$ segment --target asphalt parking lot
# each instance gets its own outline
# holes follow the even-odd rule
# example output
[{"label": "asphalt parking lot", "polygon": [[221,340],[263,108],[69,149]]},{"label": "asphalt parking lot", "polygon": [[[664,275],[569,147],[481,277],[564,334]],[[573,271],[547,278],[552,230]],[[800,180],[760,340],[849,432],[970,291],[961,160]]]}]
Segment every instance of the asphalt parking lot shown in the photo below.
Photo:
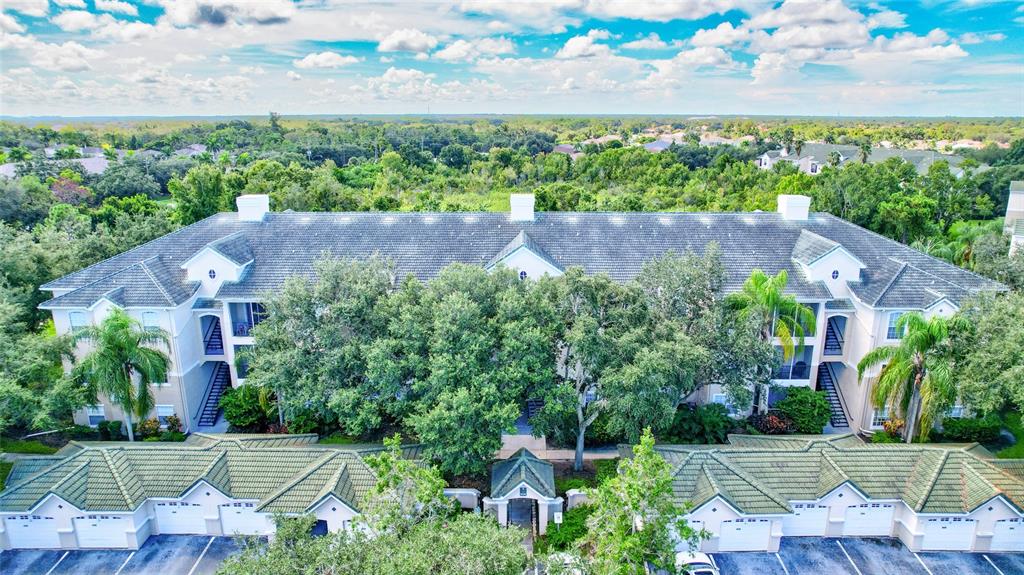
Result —
[{"label": "asphalt parking lot", "polygon": [[38,550],[11,550],[0,552],[0,573],[7,575],[132,575],[152,574],[167,575],[213,575],[226,557],[238,550],[239,542],[233,538],[223,537],[172,535],[152,536],[138,551],[122,550],[84,550],[62,551]]},{"label": "asphalt parking lot", "polygon": [[783,538],[779,553],[713,553],[723,575],[970,575],[1007,575],[1024,573],[1024,554],[940,552],[912,553],[898,539],[882,538],[866,538],[846,539],[802,538]]}]

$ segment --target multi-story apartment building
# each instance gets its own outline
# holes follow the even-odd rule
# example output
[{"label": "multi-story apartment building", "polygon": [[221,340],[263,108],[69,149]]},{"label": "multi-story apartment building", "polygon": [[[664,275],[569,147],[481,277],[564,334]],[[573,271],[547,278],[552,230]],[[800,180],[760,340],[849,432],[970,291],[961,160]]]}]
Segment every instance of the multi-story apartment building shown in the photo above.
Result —
[{"label": "multi-story apartment building", "polygon": [[[395,260],[398,279],[410,275],[427,280],[455,261],[489,268],[502,265],[519,270],[522,279],[560,274],[572,265],[624,282],[632,279],[646,261],[672,250],[701,252],[713,241],[720,246],[726,273],[725,291],[738,290],[753,269],[789,272],[788,290],[814,311],[817,325],[802,349],[777,372],[776,384],[818,387],[828,392],[834,407],[833,427],[876,430],[888,414],[874,409],[869,400],[870,384],[858,382],[855,365],[870,349],[899,340],[895,325],[900,314],[915,310],[928,316],[953,314],[964,299],[979,291],[1005,289],[1001,285],[825,213],[810,213],[810,197],[780,195],[776,212],[730,213],[534,213],[532,195],[512,195],[510,213],[311,213],[271,212],[267,195],[238,197],[238,212],[218,214],[41,287],[54,295],[41,306],[51,311],[59,334],[102,320],[116,306],[148,325],[170,333],[168,381],[156,389],[156,416],[179,415],[191,431],[213,425],[217,418],[216,404],[223,389],[246,379],[246,365],[236,361],[240,351],[253,344],[250,330],[266,315],[260,301],[292,275],[311,276],[314,262],[325,255],[360,258],[376,254]],[[80,424],[123,418],[116,406],[104,401],[76,415]],[[710,385],[694,401],[726,401],[721,391]]]}]

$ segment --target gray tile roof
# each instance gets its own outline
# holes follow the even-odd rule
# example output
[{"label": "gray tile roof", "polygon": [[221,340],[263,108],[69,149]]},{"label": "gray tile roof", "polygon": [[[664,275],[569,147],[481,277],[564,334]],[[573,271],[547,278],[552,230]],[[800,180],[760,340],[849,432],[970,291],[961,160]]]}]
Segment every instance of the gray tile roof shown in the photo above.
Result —
[{"label": "gray tile roof", "polygon": [[934,300],[936,291],[958,303],[965,294],[984,289],[1003,289],[1001,285],[825,213],[812,213],[807,221],[790,221],[773,212],[735,213],[673,213],[538,212],[534,221],[512,221],[507,213],[313,213],[274,212],[260,222],[239,221],[236,213],[218,214],[109,259],[46,284],[43,288],[76,290],[44,304],[47,308],[57,301],[80,306],[127,282],[118,273],[158,257],[162,290],[149,288],[137,269],[131,275],[142,283],[125,285],[124,301],[139,305],[163,305],[192,293],[179,266],[209,244],[225,239],[233,252],[245,241],[254,258],[240,282],[223,284],[217,298],[258,299],[265,291],[279,289],[290,276],[312,277],[314,262],[322,256],[364,258],[376,254],[394,260],[399,277],[412,275],[424,281],[435,276],[447,265],[458,262],[484,266],[512,244],[527,242],[561,268],[579,266],[589,273],[606,273],[616,281],[630,281],[646,261],[669,252],[703,251],[711,241],[719,244],[726,273],[725,290],[736,291],[755,267],[772,274],[787,269],[790,279],[788,291],[803,299],[832,299],[824,284],[806,281],[792,255],[798,243],[814,236],[840,244],[867,266],[860,279],[851,286],[859,299],[909,309]]},{"label": "gray tile roof", "polygon": [[175,307],[188,300],[198,287],[198,283],[185,281],[185,272],[179,267],[173,267],[165,256],[156,255],[134,263],[105,277],[100,278],[73,291],[44,302],[41,307],[45,309],[64,307],[88,307],[105,297],[121,307]]},{"label": "gray tile roof", "polygon": [[245,233],[241,231],[211,243],[209,247],[238,265],[243,265],[253,261],[253,254],[248,242]]},{"label": "gray tile roof", "polygon": [[827,239],[807,230],[802,229],[794,245],[792,253],[792,258],[796,261],[808,266],[839,247],[837,242]]},{"label": "gray tile roof", "polygon": [[493,465],[491,476],[491,489],[490,496],[495,497],[501,497],[516,496],[510,492],[524,482],[543,496],[550,498],[556,497],[553,467],[551,463],[538,458],[527,449],[521,448],[509,458],[498,462]]},{"label": "gray tile roof", "polygon": [[513,253],[520,248],[524,248],[529,250],[556,269],[565,270],[525,231],[521,231],[508,244],[489,261],[486,267],[492,267]]}]

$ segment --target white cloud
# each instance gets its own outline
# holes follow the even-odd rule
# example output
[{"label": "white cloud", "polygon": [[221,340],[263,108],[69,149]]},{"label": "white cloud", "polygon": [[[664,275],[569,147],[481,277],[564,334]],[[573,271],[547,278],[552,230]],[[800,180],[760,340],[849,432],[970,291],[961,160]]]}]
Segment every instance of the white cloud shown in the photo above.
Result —
[{"label": "white cloud", "polygon": [[779,7],[757,15],[744,23],[747,27],[753,29],[765,29],[804,25],[814,23],[825,23],[830,24],[860,22],[864,19],[862,14],[849,8],[842,0],[786,0]]},{"label": "white cloud", "polygon": [[27,16],[38,17],[43,17],[47,15],[49,7],[48,0],[4,0],[2,7],[6,10],[17,12]]},{"label": "white cloud", "polygon": [[12,45],[28,58],[33,65],[46,70],[55,71],[74,72],[92,69],[91,61],[103,56],[104,52],[86,47],[76,42],[70,41],[61,44],[40,42],[31,37],[21,36],[17,37],[8,35],[5,40],[13,40]]},{"label": "white cloud", "polygon": [[207,25],[217,27],[225,26],[229,23],[266,25],[281,24],[287,22],[295,16],[297,9],[295,4],[288,0],[156,0],[164,9],[164,18],[173,25],[181,27]]},{"label": "white cloud", "polygon": [[971,32],[960,35],[957,39],[958,43],[968,45],[979,44],[985,42],[999,42],[1005,40],[1007,36],[1002,33],[996,33],[982,34]]},{"label": "white cloud", "polygon": [[661,50],[676,47],[680,47],[683,43],[677,39],[670,42],[663,41],[657,33],[652,32],[647,35],[636,40],[621,44],[621,48],[629,50]]},{"label": "white cloud", "polygon": [[741,0],[715,0],[657,1],[617,0],[588,0],[582,11],[597,18],[610,19],[627,18],[651,21],[666,22],[673,20],[697,20],[716,14],[722,14],[734,9],[745,8],[752,2]]},{"label": "white cloud", "polygon": [[230,56],[226,55],[222,55],[218,58],[218,62],[224,64],[232,62]]},{"label": "white cloud", "polygon": [[293,60],[293,65],[297,68],[303,69],[324,68],[335,68],[359,62],[359,58],[349,55],[342,55],[338,53],[329,51],[317,53],[311,53],[298,60]]},{"label": "white cloud", "polygon": [[265,75],[266,73],[265,69],[260,66],[241,66],[238,71],[239,74],[247,76],[260,75]]},{"label": "white cloud", "polygon": [[392,31],[381,39],[376,50],[383,52],[408,51],[413,52],[425,52],[435,47],[438,43],[438,39],[417,29],[409,28],[405,28]]},{"label": "white cloud", "polygon": [[0,31],[7,33],[20,33],[25,31],[25,29],[13,16],[0,12]]},{"label": "white cloud", "polygon": [[158,31],[157,27],[144,22],[119,20],[108,14],[94,14],[86,11],[76,10],[69,10],[62,12],[52,19],[53,23],[63,30],[70,32],[89,30],[91,34],[99,38],[113,39],[128,42],[157,35]]},{"label": "white cloud", "polygon": [[607,56],[611,53],[609,46],[605,44],[596,43],[595,40],[606,39],[610,38],[610,33],[606,30],[592,29],[585,35],[575,36],[566,41],[565,45],[555,54],[555,57],[560,59],[589,58]]},{"label": "white cloud", "polygon": [[86,4],[85,0],[53,0],[54,4],[61,7],[72,8],[86,8]]},{"label": "white cloud", "polygon": [[206,56],[201,54],[195,55],[191,54],[179,53],[174,56],[174,61],[178,63],[186,63],[191,62],[202,61],[206,59]]},{"label": "white cloud", "polygon": [[881,10],[881,11],[873,13],[868,16],[867,23],[870,29],[883,28],[903,28],[907,27],[905,14],[891,10]]},{"label": "white cloud", "polygon": [[288,70],[286,74],[286,77],[290,80],[294,81],[298,81],[302,79],[302,76],[296,72],[292,70]]},{"label": "white cloud", "polygon": [[515,53],[515,46],[512,41],[504,37],[497,38],[485,38],[470,40],[459,39],[433,54],[433,57],[440,60],[453,62],[458,61],[470,61],[480,57]]},{"label": "white cloud", "polygon": [[704,29],[698,30],[690,40],[691,44],[695,46],[729,46],[747,41],[751,35],[751,31],[743,27],[734,27],[730,22],[724,22],[712,29]]},{"label": "white cloud", "polygon": [[52,22],[58,26],[61,30],[72,32],[84,30],[92,30],[100,25],[100,18],[96,15],[90,12],[82,10],[70,10],[62,12],[52,19]]},{"label": "white cloud", "polygon": [[119,13],[134,16],[138,16],[138,12],[137,7],[129,3],[119,0],[94,0],[94,5],[96,9],[101,11]]}]

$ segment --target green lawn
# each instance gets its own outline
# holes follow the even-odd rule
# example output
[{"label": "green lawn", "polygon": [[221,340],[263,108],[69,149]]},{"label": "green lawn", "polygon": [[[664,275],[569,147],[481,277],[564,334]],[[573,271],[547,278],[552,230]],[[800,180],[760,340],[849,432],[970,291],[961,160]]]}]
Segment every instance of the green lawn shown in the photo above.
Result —
[{"label": "green lawn", "polygon": [[0,491],[4,488],[5,481],[13,466],[13,462],[0,461]]},{"label": "green lawn", "polygon": [[1024,425],[1020,412],[1008,413],[1004,418],[1004,422],[1007,428],[1016,438],[1015,444],[1000,451],[995,455],[1000,458],[1024,458]]},{"label": "green lawn", "polygon": [[47,455],[55,453],[58,449],[34,440],[22,440],[0,437],[0,452],[12,453],[29,454]]}]

